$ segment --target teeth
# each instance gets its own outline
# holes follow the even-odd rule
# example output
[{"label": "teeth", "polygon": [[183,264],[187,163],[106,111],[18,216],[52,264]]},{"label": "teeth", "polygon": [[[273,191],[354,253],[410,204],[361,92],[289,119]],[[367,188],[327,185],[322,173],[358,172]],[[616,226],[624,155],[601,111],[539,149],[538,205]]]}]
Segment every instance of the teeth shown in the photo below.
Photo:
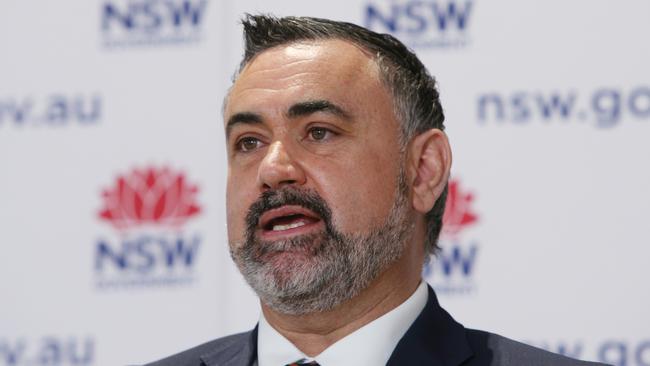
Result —
[{"label": "teeth", "polygon": [[298,221],[293,223],[285,225],[274,225],[272,229],[274,231],[281,231],[299,227],[303,226],[306,224],[302,221]]}]

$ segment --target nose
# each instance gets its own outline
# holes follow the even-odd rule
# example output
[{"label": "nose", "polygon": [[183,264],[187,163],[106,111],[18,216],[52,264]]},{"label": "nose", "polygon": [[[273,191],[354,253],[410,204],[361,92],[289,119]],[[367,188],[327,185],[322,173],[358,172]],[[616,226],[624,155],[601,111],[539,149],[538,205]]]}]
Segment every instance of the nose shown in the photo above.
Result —
[{"label": "nose", "polygon": [[260,164],[258,172],[258,183],[262,190],[275,189],[279,188],[285,185],[295,184],[300,185],[304,184],[306,179],[304,171],[297,162],[290,154],[285,145],[280,141],[275,141],[268,147],[266,155]]}]

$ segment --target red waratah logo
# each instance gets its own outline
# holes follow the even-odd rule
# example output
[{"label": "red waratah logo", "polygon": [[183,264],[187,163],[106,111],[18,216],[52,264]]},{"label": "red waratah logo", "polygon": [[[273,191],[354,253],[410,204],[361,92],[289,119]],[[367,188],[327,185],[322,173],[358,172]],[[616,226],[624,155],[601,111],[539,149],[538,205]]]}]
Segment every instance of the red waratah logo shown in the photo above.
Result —
[{"label": "red waratah logo", "polygon": [[104,207],[99,214],[100,218],[109,222],[118,229],[145,224],[153,224],[177,226],[182,224],[189,218],[196,215],[201,211],[196,199],[198,189],[196,185],[190,184],[182,173],[174,172],[168,168],[160,168],[150,167],[143,169],[134,169],[130,173],[117,177],[112,188],[105,189],[103,193]]},{"label": "red waratah logo", "polygon": [[473,212],[471,205],[474,198],[472,193],[466,192],[462,189],[458,180],[453,179],[449,183],[448,195],[443,220],[442,234],[448,237],[453,237],[455,236],[466,227],[474,223],[478,220],[478,216]]}]

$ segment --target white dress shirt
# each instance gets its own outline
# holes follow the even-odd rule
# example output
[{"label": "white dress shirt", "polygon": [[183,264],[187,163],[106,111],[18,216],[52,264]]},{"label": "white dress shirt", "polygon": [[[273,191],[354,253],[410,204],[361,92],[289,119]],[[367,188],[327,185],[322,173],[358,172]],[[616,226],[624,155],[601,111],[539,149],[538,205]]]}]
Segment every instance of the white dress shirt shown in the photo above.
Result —
[{"label": "white dress shirt", "polygon": [[313,358],[307,357],[288,340],[273,328],[261,313],[258,328],[257,354],[259,366],[283,366],[304,358],[310,361],[314,360],[322,366],[332,366],[385,365],[400,340],[424,308],[427,302],[428,292],[426,284],[423,280],[413,294],[404,302],[397,307],[336,342]]}]

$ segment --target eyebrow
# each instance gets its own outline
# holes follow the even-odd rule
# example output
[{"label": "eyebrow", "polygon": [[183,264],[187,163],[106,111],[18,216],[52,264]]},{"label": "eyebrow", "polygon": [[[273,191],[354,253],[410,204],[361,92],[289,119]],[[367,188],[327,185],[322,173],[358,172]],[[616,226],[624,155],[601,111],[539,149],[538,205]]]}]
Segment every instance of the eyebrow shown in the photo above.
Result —
[{"label": "eyebrow", "polygon": [[250,112],[241,112],[233,115],[229,118],[226,124],[226,137],[229,137],[234,126],[238,124],[261,124],[263,120],[261,116],[258,114]]},{"label": "eyebrow", "polygon": [[[310,115],[319,112],[330,114],[348,121],[352,120],[352,116],[341,107],[333,103],[326,100],[308,100],[310,101],[299,102],[291,106],[286,113],[287,118],[292,119]],[[261,115],[253,112],[239,112],[231,116],[226,123],[226,137],[229,137],[234,126],[238,124],[259,124],[263,123],[263,119]]]},{"label": "eyebrow", "polygon": [[294,118],[308,115],[319,112],[328,113],[346,120],[350,120],[351,116],[342,108],[335,104],[326,100],[309,100],[311,101],[300,102],[295,104],[290,107],[287,113],[287,117]]}]

